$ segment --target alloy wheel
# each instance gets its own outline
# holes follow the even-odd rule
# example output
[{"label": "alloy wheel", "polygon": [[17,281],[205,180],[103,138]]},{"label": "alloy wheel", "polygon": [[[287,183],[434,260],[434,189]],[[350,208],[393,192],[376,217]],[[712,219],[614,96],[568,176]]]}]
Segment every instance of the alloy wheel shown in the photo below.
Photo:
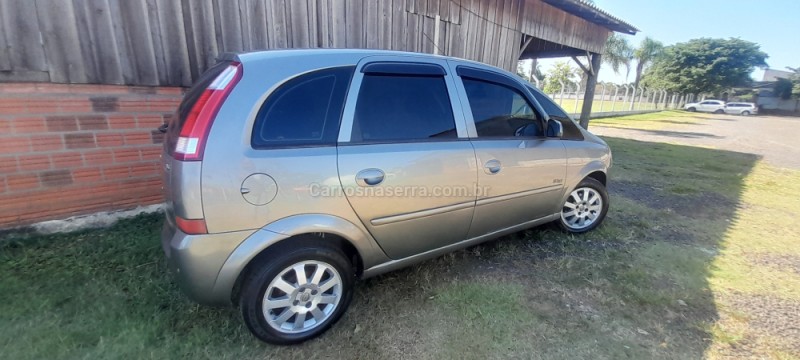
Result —
[{"label": "alloy wheel", "polygon": [[561,218],[564,224],[571,229],[576,230],[582,230],[592,225],[600,217],[603,207],[603,200],[600,194],[594,189],[587,187],[581,187],[573,191],[567,199],[562,209]]},{"label": "alloy wheel", "polygon": [[265,318],[271,327],[283,333],[292,334],[311,330],[321,325],[333,314],[340,302],[343,292],[343,285],[341,276],[333,266],[324,262],[311,260],[299,262],[284,269],[270,283],[263,297],[262,307]]}]

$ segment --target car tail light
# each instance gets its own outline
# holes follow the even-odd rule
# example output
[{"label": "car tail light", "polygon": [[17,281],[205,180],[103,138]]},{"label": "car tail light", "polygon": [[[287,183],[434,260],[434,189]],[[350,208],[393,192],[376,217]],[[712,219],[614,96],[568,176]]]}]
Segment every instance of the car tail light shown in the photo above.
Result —
[{"label": "car tail light", "polygon": [[234,62],[221,72],[205,90],[192,107],[180,131],[175,147],[173,155],[175,159],[185,161],[197,161],[202,160],[207,138],[212,124],[218,112],[225,100],[242,76],[243,69],[241,63]]},{"label": "car tail light", "polygon": [[208,233],[205,221],[204,219],[186,219],[176,216],[175,219],[177,227],[182,231],[187,234],[193,235],[200,234],[206,234]]}]

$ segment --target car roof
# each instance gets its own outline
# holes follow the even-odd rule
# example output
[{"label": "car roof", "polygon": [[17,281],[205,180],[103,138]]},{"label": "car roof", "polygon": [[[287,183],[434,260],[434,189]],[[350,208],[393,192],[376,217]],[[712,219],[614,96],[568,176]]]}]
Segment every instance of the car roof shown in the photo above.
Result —
[{"label": "car roof", "polygon": [[367,56],[385,55],[388,56],[411,56],[435,59],[456,60],[462,62],[472,63],[477,65],[495,67],[491,65],[471,60],[448,56],[403,51],[368,49],[330,49],[317,48],[313,49],[286,49],[266,50],[250,52],[228,53],[221,55],[221,59],[237,59],[243,62],[272,58],[287,57],[299,57],[325,55],[342,55]]}]

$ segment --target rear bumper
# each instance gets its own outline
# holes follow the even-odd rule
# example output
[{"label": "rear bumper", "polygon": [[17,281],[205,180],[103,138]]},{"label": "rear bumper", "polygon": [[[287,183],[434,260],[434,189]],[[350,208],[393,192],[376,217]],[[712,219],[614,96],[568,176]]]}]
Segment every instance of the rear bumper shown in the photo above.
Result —
[{"label": "rear bumper", "polygon": [[179,286],[186,295],[198,303],[213,305],[230,305],[231,294],[228,292],[214,291],[216,281],[221,268],[235,248],[255,231],[251,230],[216,234],[192,235],[186,234],[175,227],[170,221],[166,221],[161,234],[163,250],[168,260],[169,268],[174,275]]}]

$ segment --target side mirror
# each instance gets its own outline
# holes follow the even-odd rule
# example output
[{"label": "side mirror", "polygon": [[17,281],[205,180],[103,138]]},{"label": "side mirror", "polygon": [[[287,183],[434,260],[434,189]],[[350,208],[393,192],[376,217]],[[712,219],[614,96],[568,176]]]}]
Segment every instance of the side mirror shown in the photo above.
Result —
[{"label": "side mirror", "polygon": [[562,138],[563,136],[563,128],[562,123],[558,121],[553,119],[549,119],[547,123],[547,128],[546,135],[547,137],[558,138]]}]

